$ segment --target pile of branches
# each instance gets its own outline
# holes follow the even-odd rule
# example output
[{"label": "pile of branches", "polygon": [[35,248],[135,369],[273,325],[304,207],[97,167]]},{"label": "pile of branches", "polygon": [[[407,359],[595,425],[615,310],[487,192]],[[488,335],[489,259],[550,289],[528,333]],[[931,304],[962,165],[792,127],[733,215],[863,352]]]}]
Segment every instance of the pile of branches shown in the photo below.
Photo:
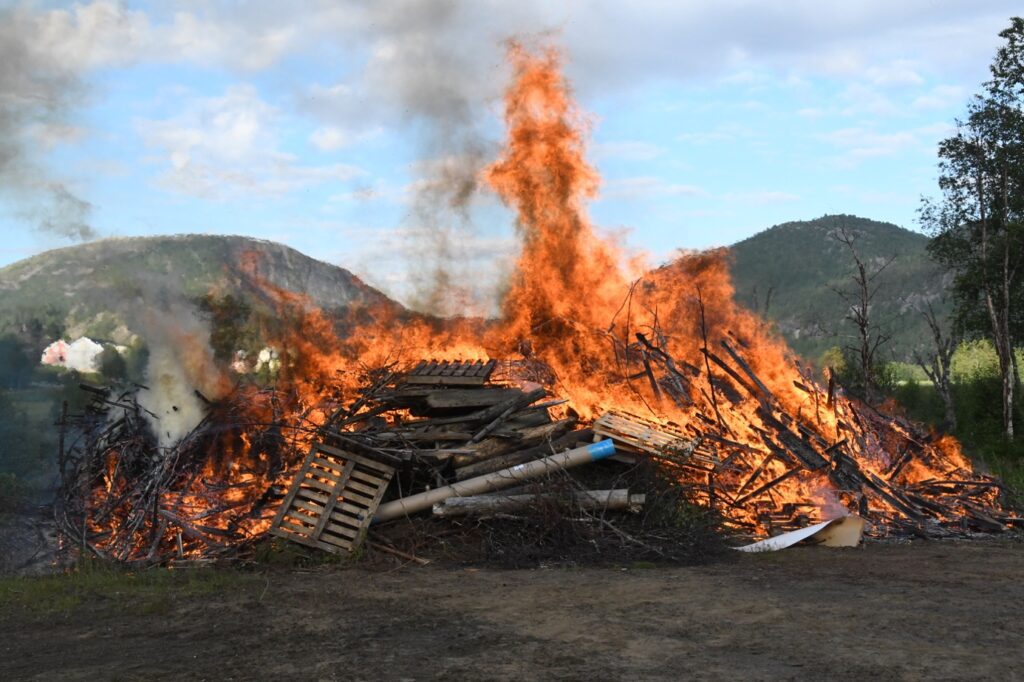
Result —
[{"label": "pile of branches", "polygon": [[647,383],[655,400],[650,412],[658,414],[658,401],[669,401],[694,418],[679,426],[682,432],[716,447],[721,461],[694,474],[692,462],[683,476],[696,483],[695,498],[724,515],[728,527],[752,537],[777,534],[809,525],[822,500],[795,500],[779,493],[784,483],[803,485],[803,490],[820,490],[831,496],[836,506],[870,520],[869,534],[878,537],[964,537],[1024,526],[1024,517],[1003,506],[1006,495],[999,480],[951,460],[940,442],[943,437],[901,417],[885,414],[866,404],[844,396],[832,380],[822,388],[806,373],[792,385],[806,396],[805,404],[794,414],[761,380],[740,352],[745,344],[735,337],[710,340],[705,327],[700,366],[673,355],[656,319],[653,327],[617,349],[630,377]]},{"label": "pile of branches", "polygon": [[[184,558],[212,560],[239,557],[263,534],[284,492],[288,473],[301,460],[311,427],[289,422],[282,406],[289,401],[275,390],[240,391],[217,403],[206,401],[207,414],[193,430],[170,447],[161,447],[151,424],[157,418],[138,403],[139,385],[116,393],[112,389],[81,384],[91,397],[82,414],[62,416],[59,454],[60,485],[54,510],[65,550],[78,551],[114,561],[138,565],[161,564]],[[255,422],[255,413],[267,416]]]}]

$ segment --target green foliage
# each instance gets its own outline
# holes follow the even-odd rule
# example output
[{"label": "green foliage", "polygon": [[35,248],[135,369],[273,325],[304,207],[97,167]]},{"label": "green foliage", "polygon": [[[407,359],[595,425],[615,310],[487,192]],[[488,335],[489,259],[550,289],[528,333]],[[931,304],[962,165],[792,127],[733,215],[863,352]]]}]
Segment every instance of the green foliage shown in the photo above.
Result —
[{"label": "green foliage", "polygon": [[843,349],[838,346],[831,346],[822,353],[819,360],[819,364],[821,368],[830,368],[838,374],[839,376],[847,371],[847,361]]},{"label": "green foliage", "polygon": [[[830,349],[830,351],[839,350],[840,356],[839,361],[830,366],[836,373],[836,380],[849,394],[862,400],[866,400],[867,394],[867,383],[863,374],[859,359],[854,353],[852,349]],[[877,394],[891,395],[899,382],[897,371],[898,366],[892,363],[880,362],[868,370],[872,373],[874,391],[873,395],[877,398]],[[827,352],[822,359],[828,358],[834,360],[834,352]]]},{"label": "green foliage", "polygon": [[999,34],[1007,43],[1000,47],[990,69],[992,78],[984,84],[982,91],[968,105],[966,119],[958,120],[956,133],[938,143],[940,199],[923,199],[920,211],[921,223],[935,235],[928,249],[934,258],[954,275],[952,292],[956,301],[958,323],[967,334],[992,339],[1000,357],[1000,413],[1006,437],[1012,436],[1015,416],[1010,391],[1012,364],[1011,349],[1024,341],[1024,274],[1024,78],[1024,19],[1013,17],[1009,28]]},{"label": "green foliage", "polygon": [[891,394],[912,419],[934,425],[940,424],[944,418],[944,406],[938,393],[930,382],[921,382],[915,379],[911,379],[900,383],[893,387]]},{"label": "green foliage", "polygon": [[222,362],[230,362],[238,349],[250,349],[257,344],[254,333],[248,325],[252,312],[252,307],[242,299],[229,294],[218,297],[210,293],[198,298],[198,307],[209,316],[211,322],[210,343],[216,359]]},{"label": "green foliage", "polygon": [[107,380],[122,380],[127,378],[127,363],[123,356],[115,348],[107,346],[101,353],[98,360],[99,368],[99,373]]},{"label": "green foliage", "polygon": [[[952,388],[956,409],[958,426],[954,434],[963,444],[966,452],[973,460],[991,468],[1014,492],[1018,504],[1024,504],[1024,443],[1019,440],[1009,444],[1004,437],[1001,410],[1001,384],[997,357],[991,342],[985,339],[961,343],[954,354],[952,362]],[[890,394],[899,402],[910,418],[936,426],[942,423],[944,416],[944,406],[934,386],[929,383],[910,380],[896,385]],[[1019,400],[1015,407],[1015,423],[1024,425],[1024,407]]]}]

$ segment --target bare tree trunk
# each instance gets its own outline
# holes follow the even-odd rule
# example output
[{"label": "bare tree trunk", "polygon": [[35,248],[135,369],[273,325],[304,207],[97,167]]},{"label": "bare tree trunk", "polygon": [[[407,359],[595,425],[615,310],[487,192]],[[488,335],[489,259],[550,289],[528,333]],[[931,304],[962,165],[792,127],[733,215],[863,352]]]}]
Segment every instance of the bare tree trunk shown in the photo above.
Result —
[{"label": "bare tree trunk", "polygon": [[[997,303],[994,299],[992,286],[987,277],[983,279],[983,289],[986,306],[992,328],[993,339],[999,362],[1001,381],[1002,412],[1005,438],[1010,441],[1014,438],[1013,407],[1015,376],[1012,341],[1009,330],[1010,296],[1009,254],[1010,242],[1008,235],[1004,241],[1000,290],[1001,300]],[[989,245],[988,216],[986,209],[984,185],[984,174],[979,165],[979,172],[976,178],[976,188],[981,228],[981,239],[982,267],[987,270]]]},{"label": "bare tree trunk", "polygon": [[850,308],[846,318],[857,326],[857,347],[848,349],[856,352],[863,384],[864,400],[873,405],[877,396],[877,379],[876,356],[878,349],[890,340],[891,336],[878,329],[877,321],[871,318],[871,304],[880,287],[875,281],[893,261],[894,257],[890,258],[878,268],[870,272],[856,247],[856,237],[844,225],[840,226],[838,235],[832,235],[835,239],[846,246],[854,261],[856,272],[851,276],[857,289],[854,293],[840,289],[833,289]]},{"label": "bare tree trunk", "polygon": [[955,431],[957,427],[957,419],[951,377],[952,357],[959,343],[959,335],[952,329],[947,332],[943,332],[943,327],[931,304],[929,302],[926,309],[920,311],[932,332],[933,340],[933,347],[927,356],[915,351],[915,359],[934,385],[944,405],[944,428],[949,431]]}]

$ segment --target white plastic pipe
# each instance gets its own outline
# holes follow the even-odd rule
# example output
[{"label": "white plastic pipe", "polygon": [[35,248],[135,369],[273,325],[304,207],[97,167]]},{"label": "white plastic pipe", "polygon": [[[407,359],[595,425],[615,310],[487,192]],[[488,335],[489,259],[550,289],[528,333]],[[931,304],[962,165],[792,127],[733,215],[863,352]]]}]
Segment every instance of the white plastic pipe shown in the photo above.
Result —
[{"label": "white plastic pipe", "polygon": [[373,523],[380,523],[424,510],[450,497],[468,497],[511,486],[519,482],[540,476],[557,470],[569,468],[608,457],[616,453],[612,440],[605,440],[596,443],[557,454],[541,459],[521,464],[495,472],[427,491],[381,505],[373,519]]},{"label": "white plastic pipe", "polygon": [[445,517],[478,516],[503,512],[516,512],[528,509],[542,503],[560,502],[579,509],[590,510],[619,510],[640,511],[645,501],[645,494],[630,494],[629,489],[602,490],[576,491],[569,495],[563,495],[547,493],[507,495],[499,493],[467,497],[451,497],[433,506],[433,516]]}]

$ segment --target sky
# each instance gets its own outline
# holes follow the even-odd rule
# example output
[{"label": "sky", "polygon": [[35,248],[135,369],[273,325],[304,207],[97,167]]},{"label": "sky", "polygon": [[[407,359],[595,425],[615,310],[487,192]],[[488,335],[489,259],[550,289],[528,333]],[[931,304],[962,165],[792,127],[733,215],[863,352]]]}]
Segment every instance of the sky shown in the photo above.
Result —
[{"label": "sky", "polygon": [[0,2],[0,267],[44,250],[102,238],[187,233],[241,234],[281,242],[314,257],[349,269],[385,291],[411,304],[439,267],[474,296],[485,298],[496,289],[516,250],[514,217],[475,177],[499,152],[502,138],[501,95],[511,76],[504,55],[510,37],[563,50],[566,75],[589,126],[589,157],[602,176],[600,196],[587,207],[596,228],[658,263],[679,250],[731,244],[781,222],[846,212],[915,229],[920,197],[936,193],[936,149],[985,79],[1003,30],[1020,7],[1018,2],[933,0],[822,2],[617,0],[553,3],[534,0],[303,2],[183,0],[179,2]]}]

